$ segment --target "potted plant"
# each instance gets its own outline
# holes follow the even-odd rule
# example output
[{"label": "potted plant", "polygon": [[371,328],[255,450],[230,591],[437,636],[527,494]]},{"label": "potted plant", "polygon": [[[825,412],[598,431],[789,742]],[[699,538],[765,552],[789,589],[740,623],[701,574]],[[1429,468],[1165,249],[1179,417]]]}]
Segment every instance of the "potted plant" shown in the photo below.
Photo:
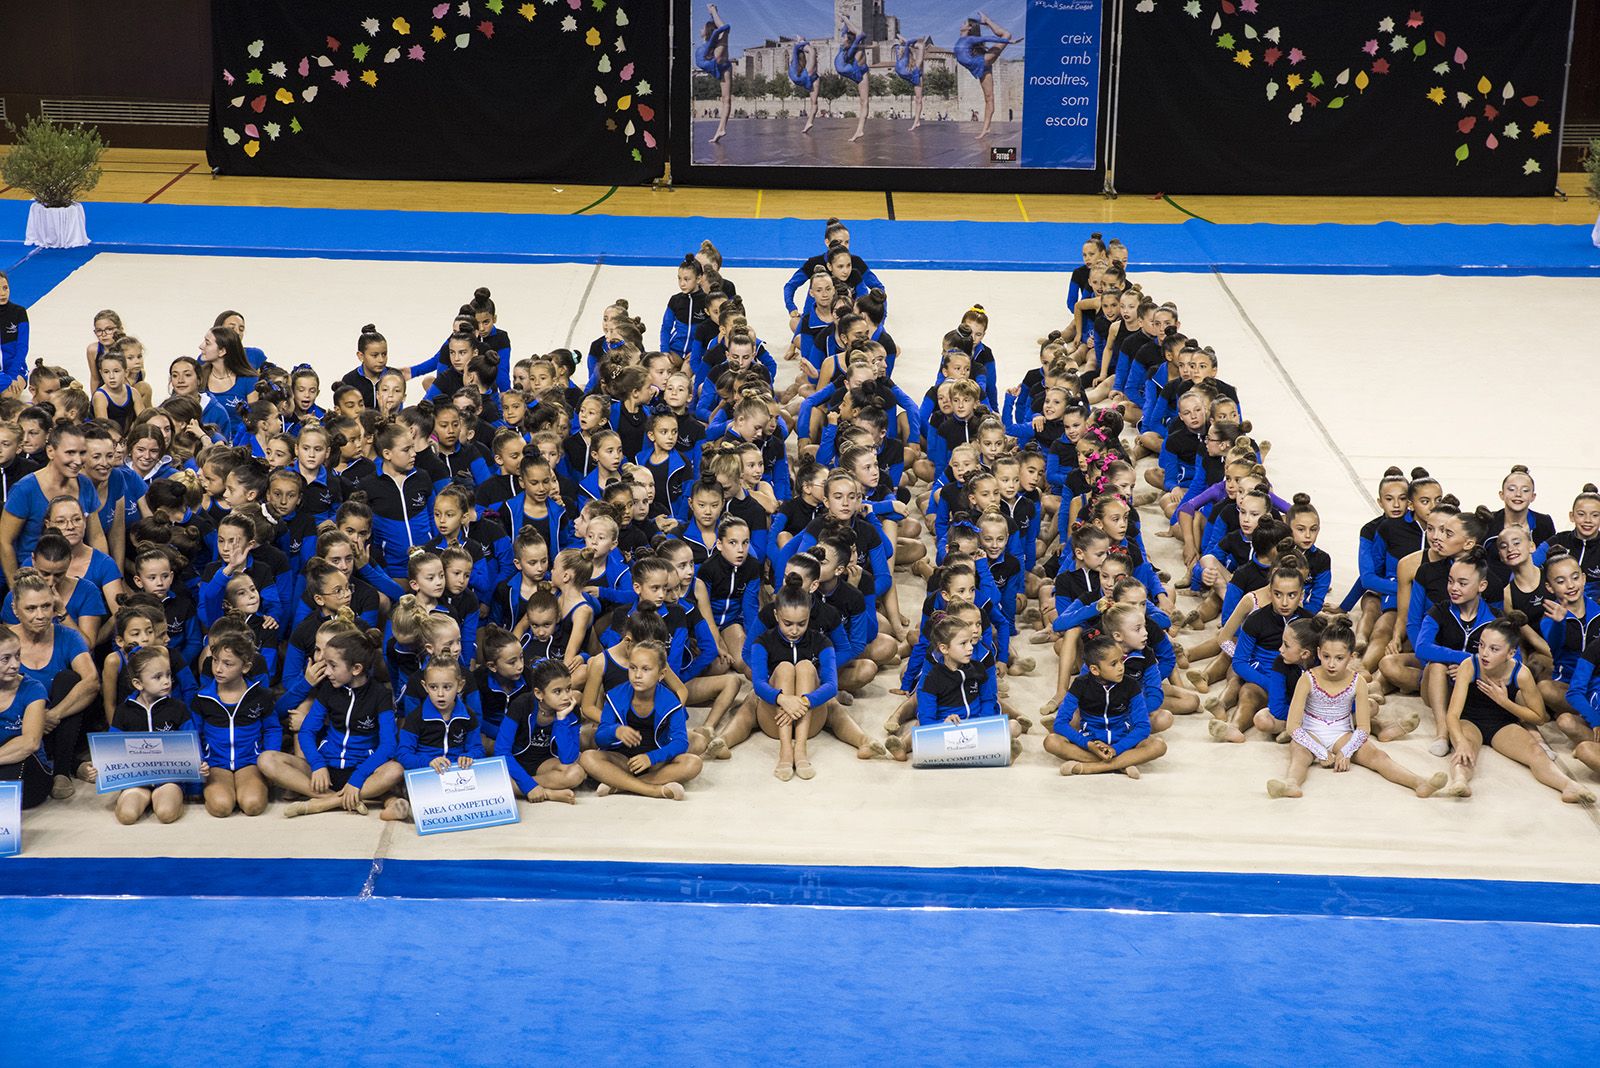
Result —
[{"label": "potted plant", "polygon": [[56,248],[76,247],[88,244],[81,198],[94,189],[102,175],[99,163],[107,147],[96,129],[78,124],[62,125],[41,117],[33,117],[20,130],[8,124],[16,142],[0,166],[0,177],[8,186],[26,191],[33,197],[26,228],[25,243],[41,247]]},{"label": "potted plant", "polygon": [[[1595,138],[1590,140],[1582,162],[1587,175],[1587,192],[1590,199],[1600,204],[1600,138]],[[1600,249],[1600,213],[1597,218],[1592,234],[1593,244]]]}]

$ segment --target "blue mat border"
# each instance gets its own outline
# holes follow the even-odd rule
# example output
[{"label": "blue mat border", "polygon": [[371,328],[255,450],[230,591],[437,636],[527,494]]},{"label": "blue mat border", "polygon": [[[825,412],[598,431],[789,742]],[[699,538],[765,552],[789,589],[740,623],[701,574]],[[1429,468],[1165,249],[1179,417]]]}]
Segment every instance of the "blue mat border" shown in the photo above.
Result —
[{"label": "blue mat border", "polygon": [[1297,915],[1580,924],[1600,924],[1600,884],[1256,873],[1050,870],[1014,867],[917,868],[878,866],[711,865],[664,863],[527,860],[412,860],[228,858],[15,858],[0,862],[0,897],[266,897],[560,900],[873,908],[1030,909],[1082,909],[1254,915]]},{"label": "blue mat border", "polygon": [[[90,251],[373,259],[457,260],[479,262],[601,262],[618,265],[672,265],[708,238],[727,253],[727,267],[792,267],[820,249],[822,225],[816,220],[540,215],[96,203],[87,205]],[[877,266],[929,269],[1062,270],[1077,264],[1080,243],[1091,231],[1122,238],[1134,252],[1133,271],[1417,275],[1600,276],[1600,255],[1584,225],[1275,225],[1218,225],[1192,220],[1171,224],[929,222],[865,220],[850,222],[852,241]],[[0,234],[20,234],[25,223],[26,201],[0,201]]]}]

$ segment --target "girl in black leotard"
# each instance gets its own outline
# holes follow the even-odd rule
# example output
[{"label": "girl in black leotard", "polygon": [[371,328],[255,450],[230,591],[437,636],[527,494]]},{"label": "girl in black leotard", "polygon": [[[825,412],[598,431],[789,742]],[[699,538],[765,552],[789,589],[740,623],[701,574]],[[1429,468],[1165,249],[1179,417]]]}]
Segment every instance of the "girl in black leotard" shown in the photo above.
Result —
[{"label": "girl in black leotard", "polygon": [[1440,795],[1466,797],[1471,795],[1471,779],[1484,744],[1528,768],[1539,782],[1559,792],[1563,801],[1576,804],[1595,802],[1595,793],[1566,776],[1530,728],[1549,719],[1542,698],[1530,670],[1512,655],[1527,619],[1514,610],[1483,629],[1477,654],[1457,672],[1448,709],[1449,740],[1454,749],[1450,780]]}]

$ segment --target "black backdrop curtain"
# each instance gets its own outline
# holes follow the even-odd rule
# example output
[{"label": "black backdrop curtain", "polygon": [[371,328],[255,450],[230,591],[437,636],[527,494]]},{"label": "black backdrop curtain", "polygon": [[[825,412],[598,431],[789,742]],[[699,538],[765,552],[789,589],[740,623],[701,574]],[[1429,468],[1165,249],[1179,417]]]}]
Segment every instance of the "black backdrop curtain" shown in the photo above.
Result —
[{"label": "black backdrop curtain", "polygon": [[667,5],[661,0],[456,0],[450,3],[402,0],[366,5],[309,0],[213,0],[213,95],[207,159],[224,174],[384,179],[537,179],[614,184],[646,182],[663,172],[667,139]]},{"label": "black backdrop curtain", "polygon": [[1126,190],[1246,194],[1548,195],[1557,177],[1559,119],[1573,0],[1527,0],[1517,4],[1397,2],[1342,0],[1289,4],[1277,0],[1125,0],[1116,182]]}]

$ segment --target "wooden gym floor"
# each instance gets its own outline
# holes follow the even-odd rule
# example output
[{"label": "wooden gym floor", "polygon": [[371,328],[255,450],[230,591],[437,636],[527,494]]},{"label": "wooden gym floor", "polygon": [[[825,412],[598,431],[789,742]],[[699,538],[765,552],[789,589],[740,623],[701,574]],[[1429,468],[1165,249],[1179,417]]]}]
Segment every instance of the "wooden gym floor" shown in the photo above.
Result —
[{"label": "wooden gym floor", "polygon": [[[911,221],[1048,221],[1150,223],[1182,222],[1192,215],[1215,223],[1438,223],[1593,224],[1594,208],[1583,195],[1584,175],[1563,173],[1559,184],[1571,198],[1455,198],[1150,196],[1128,193],[1113,201],[1097,195],[893,193],[735,188],[677,188],[673,190],[532,183],[361,181],[269,178],[211,177],[202,151],[121,149],[107,152],[100,185],[87,200],[179,204],[568,214],[577,213],[647,216],[703,216],[733,218],[889,218]],[[6,187],[0,197],[20,200],[27,194]]]}]

